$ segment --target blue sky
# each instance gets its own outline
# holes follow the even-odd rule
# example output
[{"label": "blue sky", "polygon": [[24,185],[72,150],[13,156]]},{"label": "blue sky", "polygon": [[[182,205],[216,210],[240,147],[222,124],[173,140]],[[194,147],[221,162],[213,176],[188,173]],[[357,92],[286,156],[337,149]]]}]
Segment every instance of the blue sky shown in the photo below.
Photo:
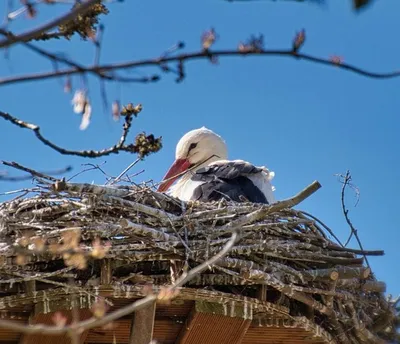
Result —
[{"label": "blue sky", "polygon": [[[354,208],[354,197],[350,192],[347,204],[353,221],[366,249],[385,249],[385,257],[369,258],[378,278],[387,282],[389,293],[400,294],[400,274],[392,266],[400,260],[398,218],[400,119],[399,79],[373,80],[335,68],[279,57],[221,58],[218,67],[205,61],[187,63],[187,78],[180,84],[174,83],[175,75],[165,75],[157,84],[107,84],[108,100],[118,99],[123,103],[143,103],[143,111],[133,124],[133,135],[144,130],[164,137],[164,149],[135,167],[132,172],[146,169],[135,181],[160,180],[173,159],[176,143],[185,132],[204,125],[222,135],[227,141],[231,158],[239,158],[268,167],[276,173],[274,183],[278,200],[291,196],[316,179],[324,187],[298,207],[317,216],[332,228],[343,241],[350,232],[341,213],[340,195],[341,187],[334,175],[350,169],[361,194],[358,206]],[[328,1],[327,5],[321,6],[285,1],[268,2],[230,3],[221,0],[181,1],[128,1],[110,6],[111,13],[104,18],[105,30],[101,61],[105,63],[156,57],[179,40],[186,43],[186,52],[200,49],[200,36],[204,30],[214,27],[220,36],[215,48],[233,48],[252,34],[264,33],[266,48],[289,48],[296,31],[305,28],[307,36],[303,52],[325,57],[338,54],[347,62],[377,72],[393,71],[400,67],[400,47],[398,43],[400,3],[395,0],[377,1],[367,10],[359,14],[353,13],[350,1]],[[86,131],[79,131],[80,118],[72,112],[71,101],[72,95],[63,93],[62,82],[51,80],[0,87],[0,110],[41,126],[43,134],[56,143],[70,149],[98,149],[111,146],[119,139],[121,124],[112,120],[110,111],[105,112],[102,107],[98,81],[90,78],[90,95],[93,105],[92,123]],[[17,129],[7,122],[0,120],[0,159],[16,161],[39,170],[57,169],[72,164],[77,172],[83,163],[106,163],[103,167],[109,174],[116,175],[135,159],[133,155],[123,154],[91,160],[60,155],[37,141],[30,131]],[[11,49],[9,61],[1,57],[0,78],[11,75],[52,70],[51,64],[19,46]],[[53,52],[64,52],[83,63],[92,64],[94,47],[75,38],[70,43],[52,42],[42,46]],[[20,18],[10,28],[20,32],[66,10],[65,5],[51,8],[40,7],[38,19],[30,21]],[[105,180],[101,174],[88,172],[75,180],[101,183]],[[0,182],[0,192],[31,184]],[[144,76],[160,71],[156,69],[131,70],[130,76]],[[80,77],[72,79],[74,88],[82,87]],[[2,1],[0,13],[5,13]],[[354,240],[350,246],[358,247]]]}]

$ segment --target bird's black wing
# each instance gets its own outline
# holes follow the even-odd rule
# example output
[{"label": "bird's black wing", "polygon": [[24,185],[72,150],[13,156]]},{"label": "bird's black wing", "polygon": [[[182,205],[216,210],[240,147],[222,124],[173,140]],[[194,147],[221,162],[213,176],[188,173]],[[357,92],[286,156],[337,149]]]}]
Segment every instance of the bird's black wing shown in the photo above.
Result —
[{"label": "bird's black wing", "polygon": [[203,182],[203,184],[199,185],[194,191],[191,199],[201,201],[216,201],[224,198],[228,200],[232,200],[238,202],[249,201],[255,203],[264,203],[268,204],[266,197],[253,183],[246,175],[258,173],[262,172],[262,169],[243,161],[231,161],[223,164],[214,164],[200,169],[196,171],[190,180]]}]

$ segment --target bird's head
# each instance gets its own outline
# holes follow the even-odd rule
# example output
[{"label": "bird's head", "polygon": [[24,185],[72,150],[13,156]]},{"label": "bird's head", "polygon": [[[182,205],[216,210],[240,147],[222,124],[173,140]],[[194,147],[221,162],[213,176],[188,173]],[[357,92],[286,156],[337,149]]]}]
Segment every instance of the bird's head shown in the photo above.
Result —
[{"label": "bird's head", "polygon": [[167,190],[173,183],[177,179],[186,171],[191,168],[197,166],[199,167],[205,163],[210,163],[216,160],[227,159],[227,148],[223,139],[218,135],[212,131],[204,127],[187,132],[181,139],[180,139],[176,147],[175,161],[171,166],[164,177],[162,182],[157,191],[163,192]]}]

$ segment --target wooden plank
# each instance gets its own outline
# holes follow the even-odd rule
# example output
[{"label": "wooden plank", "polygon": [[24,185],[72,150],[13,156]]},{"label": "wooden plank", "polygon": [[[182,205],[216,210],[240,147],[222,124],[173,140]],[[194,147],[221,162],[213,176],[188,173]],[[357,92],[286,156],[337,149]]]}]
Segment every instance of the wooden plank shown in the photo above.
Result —
[{"label": "wooden plank", "polygon": [[112,260],[110,259],[102,259],[100,263],[101,267],[100,279],[100,283],[102,286],[105,285],[110,285],[112,280]]},{"label": "wooden plank", "polygon": [[251,323],[251,315],[241,307],[230,305],[231,306],[207,302],[196,302],[195,306],[185,323],[177,339],[176,344],[200,344],[204,343],[211,344],[240,344],[248,329]]},{"label": "wooden plank", "polygon": [[266,301],[267,299],[267,286],[265,285],[260,285],[257,289],[257,299],[259,299],[261,301]]},{"label": "wooden plank", "polygon": [[149,344],[153,337],[154,324],[156,307],[156,301],[149,306],[139,310],[134,313],[131,324],[131,329],[129,341],[129,344]]}]

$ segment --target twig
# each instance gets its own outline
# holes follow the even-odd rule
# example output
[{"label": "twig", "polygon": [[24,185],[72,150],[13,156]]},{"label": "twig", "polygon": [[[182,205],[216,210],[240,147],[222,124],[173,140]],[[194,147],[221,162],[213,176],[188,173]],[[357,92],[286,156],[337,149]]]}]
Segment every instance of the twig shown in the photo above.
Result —
[{"label": "twig", "polygon": [[[16,182],[29,180],[33,178],[32,177],[31,175],[27,176],[9,176],[0,174],[0,181]],[[68,166],[64,168],[57,170],[45,172],[41,172],[41,173],[49,175],[60,175],[71,171],[72,170],[72,166]]]},{"label": "twig", "polygon": [[[88,171],[95,170],[99,170],[102,174],[106,176],[106,178],[112,178],[97,164],[85,163],[87,164],[82,164],[82,166],[91,166],[82,170],[70,177],[67,181],[68,182],[80,175]],[[106,162],[106,161],[102,163],[105,164]]]},{"label": "twig", "polygon": [[[23,42],[23,45],[32,51],[50,60],[54,63],[59,62],[75,68],[83,73],[87,72],[85,66],[65,57],[49,52],[29,42]],[[151,77],[132,78],[119,77],[118,75],[105,73],[96,71],[89,72],[101,79],[105,79],[109,81],[128,82],[139,82],[141,83],[153,81],[157,81],[157,78]],[[0,34],[9,37],[12,33],[3,29],[0,29]]]},{"label": "twig", "polygon": [[21,128],[29,129],[33,131],[35,135],[42,143],[63,155],[71,155],[84,157],[93,158],[110,155],[111,154],[117,154],[121,151],[131,152],[135,151],[133,145],[124,145],[131,126],[131,116],[126,116],[122,134],[120,139],[118,143],[113,146],[99,151],[91,150],[76,151],[65,149],[61,147],[56,145],[47,139],[42,135],[40,131],[40,127],[34,124],[23,121],[6,113],[0,111],[0,117],[1,117],[15,125]]},{"label": "twig", "polygon": [[24,171],[31,174],[33,176],[38,177],[44,179],[50,180],[51,181],[56,182],[58,179],[55,178],[40,172],[34,170],[23,166],[15,162],[0,161],[2,164],[11,167],[16,168],[16,169]]},{"label": "twig", "polygon": [[[363,246],[359,237],[357,229],[354,227],[348,215],[348,209],[346,208],[345,201],[345,191],[351,180],[351,175],[349,170],[347,170],[345,175],[339,175],[342,180],[341,200],[342,210],[346,221],[350,228],[351,232],[349,237],[345,244],[346,247],[352,236],[353,235],[354,235],[362,252],[364,251]],[[370,265],[367,256],[363,253],[364,258],[367,265],[370,269]]]},{"label": "twig", "polygon": [[134,166],[140,161],[143,160],[140,158],[138,158],[134,161],[118,175],[115,179],[105,185],[109,184],[112,185],[118,182],[123,176],[125,174]]},{"label": "twig", "polygon": [[25,195],[31,192],[38,192],[42,191],[41,188],[37,187],[33,187],[35,188],[24,188],[16,190],[9,191],[1,193],[0,192],[0,196],[10,195],[12,194],[19,193],[23,193],[23,195]]},{"label": "twig", "polygon": [[[186,62],[194,60],[210,59],[210,56],[219,57],[257,56],[264,57],[268,56],[273,57],[278,56],[298,59],[342,69],[367,77],[377,79],[388,79],[400,76],[400,71],[383,73],[371,72],[350,64],[342,63],[338,63],[328,58],[323,58],[301,53],[293,53],[292,49],[288,50],[271,50],[249,51],[240,51],[236,49],[232,50],[224,50],[206,51],[202,50],[198,52],[184,53],[173,56],[167,56],[159,58],[154,58],[124,62],[119,63],[89,66],[82,69],[73,67],[61,70],[24,75],[0,79],[0,85],[37,80],[43,80],[63,76],[84,73],[99,73],[124,69],[130,69],[149,66],[161,66],[171,62]],[[143,78],[143,82],[155,81],[159,79],[158,75],[150,78]],[[130,81],[127,77],[125,81]]]},{"label": "twig", "polygon": [[[356,11],[359,11],[372,3],[372,0],[354,0],[352,1],[353,5],[353,9]],[[223,1],[230,2],[247,2],[245,3],[251,2],[262,1],[266,1],[268,0],[225,0]],[[312,3],[321,4],[325,2],[324,0],[308,0],[309,3]],[[284,0],[286,1],[301,2],[305,2],[305,0]],[[277,0],[269,0],[269,1],[273,1],[275,2]]]}]

